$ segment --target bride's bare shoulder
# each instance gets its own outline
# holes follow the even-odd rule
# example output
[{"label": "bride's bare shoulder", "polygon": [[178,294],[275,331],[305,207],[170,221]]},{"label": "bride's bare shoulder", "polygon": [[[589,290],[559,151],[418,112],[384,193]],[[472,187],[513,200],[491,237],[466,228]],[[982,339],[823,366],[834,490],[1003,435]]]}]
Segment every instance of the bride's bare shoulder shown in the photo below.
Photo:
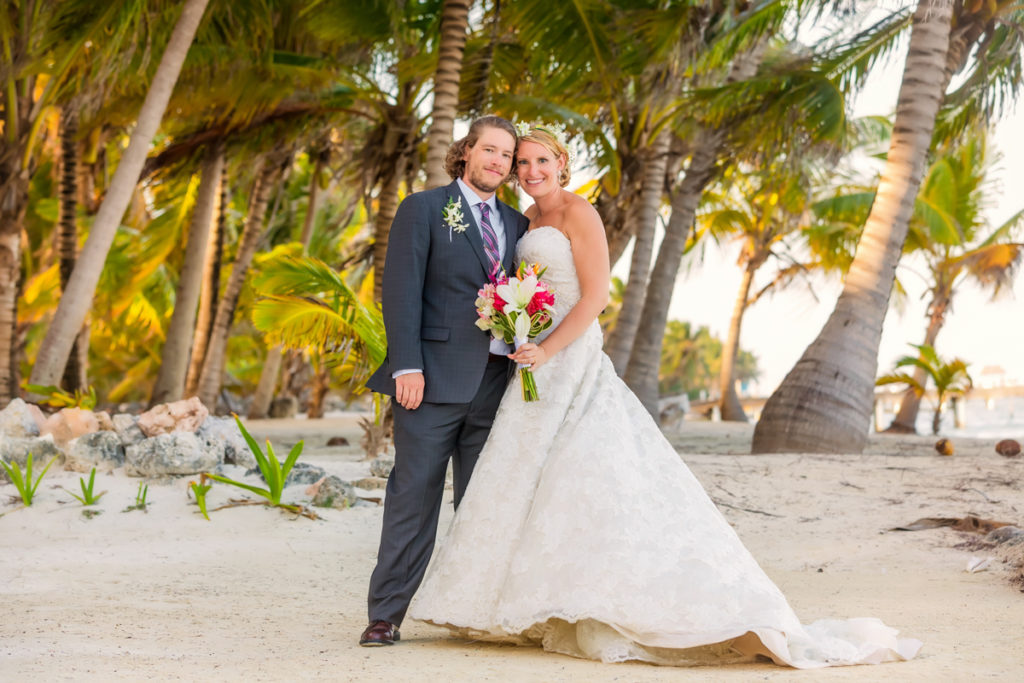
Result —
[{"label": "bride's bare shoulder", "polygon": [[567,204],[565,212],[565,227],[573,231],[598,229],[603,233],[603,224],[597,211],[585,198],[573,193],[566,192],[567,196]]}]

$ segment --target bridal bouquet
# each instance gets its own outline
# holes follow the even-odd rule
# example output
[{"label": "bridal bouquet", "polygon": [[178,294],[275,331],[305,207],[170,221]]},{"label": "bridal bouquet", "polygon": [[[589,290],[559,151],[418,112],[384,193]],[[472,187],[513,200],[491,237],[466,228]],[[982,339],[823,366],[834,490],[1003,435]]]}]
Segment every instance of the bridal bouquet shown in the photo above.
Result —
[{"label": "bridal bouquet", "polygon": [[[536,264],[527,264],[523,261],[513,276],[502,275],[493,283],[489,283],[479,290],[475,305],[479,317],[475,324],[481,329],[490,332],[494,338],[513,344],[517,348],[551,326],[554,296],[547,284],[540,279],[545,269]],[[538,401],[537,388],[529,366],[519,365],[524,401]]]}]

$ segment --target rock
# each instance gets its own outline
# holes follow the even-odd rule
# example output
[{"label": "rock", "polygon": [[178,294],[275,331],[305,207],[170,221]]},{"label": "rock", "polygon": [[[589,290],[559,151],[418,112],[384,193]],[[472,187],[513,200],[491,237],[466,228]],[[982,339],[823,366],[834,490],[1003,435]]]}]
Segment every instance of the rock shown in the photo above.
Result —
[{"label": "rock", "polygon": [[147,437],[152,437],[162,434],[177,432],[196,432],[209,415],[209,411],[196,396],[185,400],[159,405],[139,415],[138,426]]},{"label": "rock", "polygon": [[234,419],[209,416],[204,421],[195,434],[206,443],[208,448],[221,451],[223,462],[249,468],[257,467],[257,462]]},{"label": "rock", "polygon": [[328,446],[349,446],[350,444],[349,440],[345,437],[341,436],[336,436],[329,439],[326,444]]},{"label": "rock", "polygon": [[1015,545],[1019,543],[1024,543],[1024,530],[1015,526],[1005,526],[993,530],[985,536],[985,541],[996,544],[1006,544]]},{"label": "rock", "polygon": [[114,430],[120,438],[122,445],[126,448],[142,441],[147,437],[138,426],[138,417],[130,414],[115,414],[112,419]]},{"label": "rock", "polygon": [[87,473],[94,467],[103,472],[108,472],[125,464],[125,449],[118,435],[112,431],[98,431],[93,433],[84,435],[70,442],[68,446],[67,458],[64,465],[66,470]]},{"label": "rock", "polygon": [[346,509],[355,504],[358,500],[351,485],[334,475],[330,475],[322,478],[307,490],[307,494],[313,495],[312,502],[313,506],[340,509]]},{"label": "rock", "polygon": [[940,455],[951,456],[954,454],[954,450],[952,442],[948,439],[942,438],[935,443],[935,449]]},{"label": "rock", "polygon": [[370,462],[370,471],[373,476],[383,478],[387,478],[394,466],[394,458],[392,457],[379,456]]},{"label": "rock", "polygon": [[52,434],[57,445],[62,446],[74,439],[99,430],[99,423],[96,417],[91,411],[79,408],[64,408],[47,418],[40,430],[40,435]]},{"label": "rock", "polygon": [[41,412],[36,406],[27,403],[19,398],[13,398],[0,413],[0,433],[12,437],[23,438],[41,435],[36,413],[41,416]]},{"label": "rock", "polygon": [[374,477],[367,477],[352,482],[353,487],[369,490],[382,489],[386,487],[388,481],[386,478]]},{"label": "rock", "polygon": [[290,418],[295,417],[298,412],[298,399],[293,396],[280,396],[273,399],[269,411],[270,418]]},{"label": "rock", "polygon": [[[286,478],[285,486],[302,485],[311,485],[315,483],[326,476],[326,472],[320,467],[305,463],[296,463],[291,470]],[[246,472],[247,476],[257,476],[263,479],[262,474],[258,468],[253,468]]]},{"label": "rock", "polygon": [[94,414],[97,419],[100,431],[116,431],[112,421],[112,419],[108,412],[104,411],[95,412]]},{"label": "rock", "polygon": [[170,433],[157,435],[127,447],[125,451],[125,472],[130,476],[149,477],[167,475],[195,474],[214,469],[219,463],[219,453],[206,448],[206,444],[192,432],[175,431]]},{"label": "rock", "polygon": [[998,442],[995,447],[995,451],[999,454],[1005,457],[1013,457],[1018,456],[1021,452],[1021,444],[1013,439],[1005,439]]},{"label": "rock", "polygon": [[[58,458],[57,465],[64,460],[64,452],[59,449],[51,435],[43,436],[19,437],[9,437],[0,438],[0,460],[9,463],[16,463],[24,469],[29,452],[33,454],[33,477],[38,476],[38,472],[54,457]],[[0,467],[0,481],[9,481],[5,470]]]}]

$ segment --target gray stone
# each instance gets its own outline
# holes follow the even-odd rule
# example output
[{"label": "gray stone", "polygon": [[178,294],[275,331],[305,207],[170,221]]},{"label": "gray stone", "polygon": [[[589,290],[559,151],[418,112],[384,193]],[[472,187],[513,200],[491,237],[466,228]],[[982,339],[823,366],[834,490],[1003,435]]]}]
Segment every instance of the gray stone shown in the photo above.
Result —
[{"label": "gray stone", "polygon": [[268,415],[272,418],[290,418],[295,417],[298,411],[298,399],[293,396],[280,396],[272,400]]},{"label": "gray stone", "polygon": [[387,478],[394,466],[394,458],[392,457],[379,456],[370,462],[370,471],[373,476],[383,478]]},{"label": "gray stone", "polygon": [[32,406],[19,398],[14,398],[9,403],[0,413],[0,433],[12,437],[24,438],[36,436],[40,434],[39,426],[33,413]]},{"label": "gray stone", "polygon": [[316,492],[312,500],[313,506],[340,509],[346,509],[353,506],[358,500],[351,485],[334,475],[329,475],[318,484]]},{"label": "gray stone", "polygon": [[199,438],[206,443],[208,448],[222,453],[222,462],[249,468],[256,468],[257,462],[242,434],[233,418],[224,418],[209,416],[202,424],[196,433]]},{"label": "gray stone", "polygon": [[206,444],[192,432],[172,432],[151,437],[127,447],[125,455],[125,472],[130,476],[142,476],[147,477],[169,475],[195,474],[215,469],[220,462],[218,453],[206,448]]},{"label": "gray stone", "polygon": [[369,490],[383,489],[386,488],[387,482],[387,478],[373,477],[366,477],[352,482],[353,487]]},{"label": "gray stone", "polygon": [[[310,485],[315,483],[326,476],[326,472],[320,467],[304,463],[296,463],[291,470],[286,478],[285,486],[304,485]],[[262,480],[262,474],[258,468],[253,468],[246,472],[246,476],[259,476]]]},{"label": "gray stone", "polygon": [[108,472],[125,464],[125,450],[118,435],[111,431],[98,431],[78,438],[69,443],[65,470],[87,473],[94,467],[103,472]]},{"label": "gray stone", "polygon": [[115,430],[125,448],[138,443],[147,438],[146,436],[138,425],[138,417],[134,415],[121,413],[113,416],[111,420]]},{"label": "gray stone", "polygon": [[985,538],[986,541],[997,544],[1002,544],[1015,545],[1019,543],[1024,543],[1024,529],[1019,528],[1011,525],[998,528],[988,533]]},{"label": "gray stone", "polygon": [[[28,455],[30,452],[33,457],[33,477],[55,456],[59,465],[64,459],[64,453],[57,446],[51,434],[46,436],[20,437],[0,436],[0,460],[9,463],[17,463],[23,470],[26,464]],[[5,470],[0,467],[0,481],[9,481]]]}]

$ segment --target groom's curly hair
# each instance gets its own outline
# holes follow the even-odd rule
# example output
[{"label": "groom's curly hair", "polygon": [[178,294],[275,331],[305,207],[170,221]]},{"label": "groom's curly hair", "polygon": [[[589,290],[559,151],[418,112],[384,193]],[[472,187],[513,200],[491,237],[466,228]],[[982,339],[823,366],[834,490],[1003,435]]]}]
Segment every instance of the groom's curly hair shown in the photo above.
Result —
[{"label": "groom's curly hair", "polygon": [[516,129],[511,122],[501,116],[489,115],[475,119],[472,123],[466,136],[452,143],[449,147],[445,162],[445,169],[449,176],[454,180],[463,176],[465,172],[466,163],[463,157],[467,149],[474,146],[485,128],[496,128],[508,132],[518,144],[518,137]]}]

